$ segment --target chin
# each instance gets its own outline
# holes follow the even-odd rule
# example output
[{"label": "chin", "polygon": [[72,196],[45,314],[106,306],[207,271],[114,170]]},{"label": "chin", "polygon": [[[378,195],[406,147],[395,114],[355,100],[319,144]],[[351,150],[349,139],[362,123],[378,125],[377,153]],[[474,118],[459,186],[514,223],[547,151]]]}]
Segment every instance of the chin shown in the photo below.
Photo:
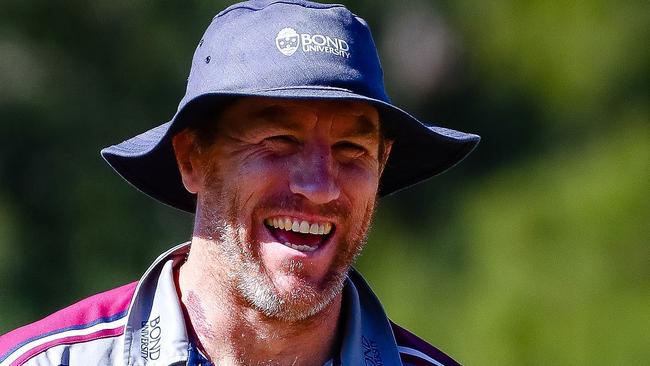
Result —
[{"label": "chin", "polygon": [[310,276],[305,270],[300,261],[288,261],[274,271],[264,265],[260,266],[259,271],[255,274],[239,278],[239,291],[251,306],[267,317],[280,320],[292,322],[306,320],[320,313],[330,305],[341,292],[347,271],[330,270],[327,276]]},{"label": "chin", "polygon": [[278,296],[282,304],[274,317],[287,321],[299,321],[311,318],[319,314],[329,307],[341,292],[342,284],[329,288],[324,291],[304,282],[296,282],[292,279],[286,282],[287,287],[276,288]]}]

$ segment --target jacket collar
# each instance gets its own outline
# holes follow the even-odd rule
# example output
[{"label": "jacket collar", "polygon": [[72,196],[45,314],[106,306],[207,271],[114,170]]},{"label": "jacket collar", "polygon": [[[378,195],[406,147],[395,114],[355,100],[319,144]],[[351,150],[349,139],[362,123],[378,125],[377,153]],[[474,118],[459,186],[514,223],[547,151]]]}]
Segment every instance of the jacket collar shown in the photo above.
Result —
[{"label": "jacket collar", "polygon": [[[127,315],[127,321],[123,337],[123,365],[134,366],[152,365],[157,366],[166,366],[178,363],[185,364],[188,358],[189,340],[183,314],[177,293],[173,274],[174,268],[183,262],[190,249],[189,243],[184,243],[173,248],[159,256],[144,274],[137,286]],[[389,321],[379,301],[361,275],[353,269],[348,275],[344,289],[343,311],[345,320],[340,355],[341,365],[348,366],[368,364],[390,366],[402,365]]]}]

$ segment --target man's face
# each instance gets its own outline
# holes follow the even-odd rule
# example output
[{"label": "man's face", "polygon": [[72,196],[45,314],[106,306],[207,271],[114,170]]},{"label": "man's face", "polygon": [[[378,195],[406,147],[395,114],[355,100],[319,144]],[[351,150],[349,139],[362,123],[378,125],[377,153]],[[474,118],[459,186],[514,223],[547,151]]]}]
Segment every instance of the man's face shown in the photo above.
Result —
[{"label": "man's face", "polygon": [[270,317],[288,320],[306,319],[326,307],[340,293],[346,273],[364,244],[375,203],[379,179],[385,161],[382,157],[378,113],[374,107],[360,102],[294,101],[275,99],[243,98],[226,108],[219,120],[215,140],[208,145],[197,149],[196,160],[200,178],[196,188],[198,198],[195,234],[214,244],[209,260],[220,271],[224,271],[232,290],[248,304]]}]

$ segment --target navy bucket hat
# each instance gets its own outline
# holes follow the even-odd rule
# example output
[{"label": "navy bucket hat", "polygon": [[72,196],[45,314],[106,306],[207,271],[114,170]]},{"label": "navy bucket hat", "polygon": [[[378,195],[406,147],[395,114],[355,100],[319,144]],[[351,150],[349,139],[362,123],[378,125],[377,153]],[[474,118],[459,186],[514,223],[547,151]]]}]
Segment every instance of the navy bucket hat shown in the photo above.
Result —
[{"label": "navy bucket hat", "polygon": [[212,21],[195,50],[185,95],[179,105],[176,113],[170,121],[123,142],[101,150],[102,157],[127,181],[146,194],[166,204],[185,211],[194,212],[196,203],[194,195],[185,190],[176,163],[171,141],[173,136],[184,129],[199,110],[226,104],[234,98],[250,96],[295,99],[355,100],[369,103],[377,108],[383,128],[394,141],[390,156],[380,182],[379,195],[384,196],[441,173],[459,162],[473,150],[479,140],[479,136],[423,123],[391,103],[384,90],[383,75],[375,45],[366,22],[341,5],[321,4],[298,0],[260,0],[236,4],[219,13]]}]

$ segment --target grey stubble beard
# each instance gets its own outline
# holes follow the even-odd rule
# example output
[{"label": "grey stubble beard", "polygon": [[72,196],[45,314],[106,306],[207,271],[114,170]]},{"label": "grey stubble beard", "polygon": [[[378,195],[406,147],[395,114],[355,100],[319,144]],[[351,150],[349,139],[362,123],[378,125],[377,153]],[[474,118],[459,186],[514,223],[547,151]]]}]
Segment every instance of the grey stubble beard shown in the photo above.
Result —
[{"label": "grey stubble beard", "polygon": [[[207,235],[214,242],[216,255],[225,259],[220,263],[225,264],[220,270],[225,269],[225,281],[221,284],[234,298],[239,298],[268,318],[291,322],[296,322],[308,319],[326,309],[342,291],[349,270],[364,247],[374,210],[375,202],[369,203],[357,233],[346,233],[344,242],[340,243],[341,251],[337,253],[322,284],[316,288],[305,281],[303,285],[287,294],[280,294],[270,274],[266,271],[259,254],[259,249],[254,246],[249,231],[244,226],[237,224],[237,194],[228,195],[221,190],[211,194],[203,203],[202,207],[210,207],[214,209],[203,213],[202,219],[206,223]],[[301,262],[289,261],[284,265],[285,271],[292,274],[299,274],[303,266]]]}]

